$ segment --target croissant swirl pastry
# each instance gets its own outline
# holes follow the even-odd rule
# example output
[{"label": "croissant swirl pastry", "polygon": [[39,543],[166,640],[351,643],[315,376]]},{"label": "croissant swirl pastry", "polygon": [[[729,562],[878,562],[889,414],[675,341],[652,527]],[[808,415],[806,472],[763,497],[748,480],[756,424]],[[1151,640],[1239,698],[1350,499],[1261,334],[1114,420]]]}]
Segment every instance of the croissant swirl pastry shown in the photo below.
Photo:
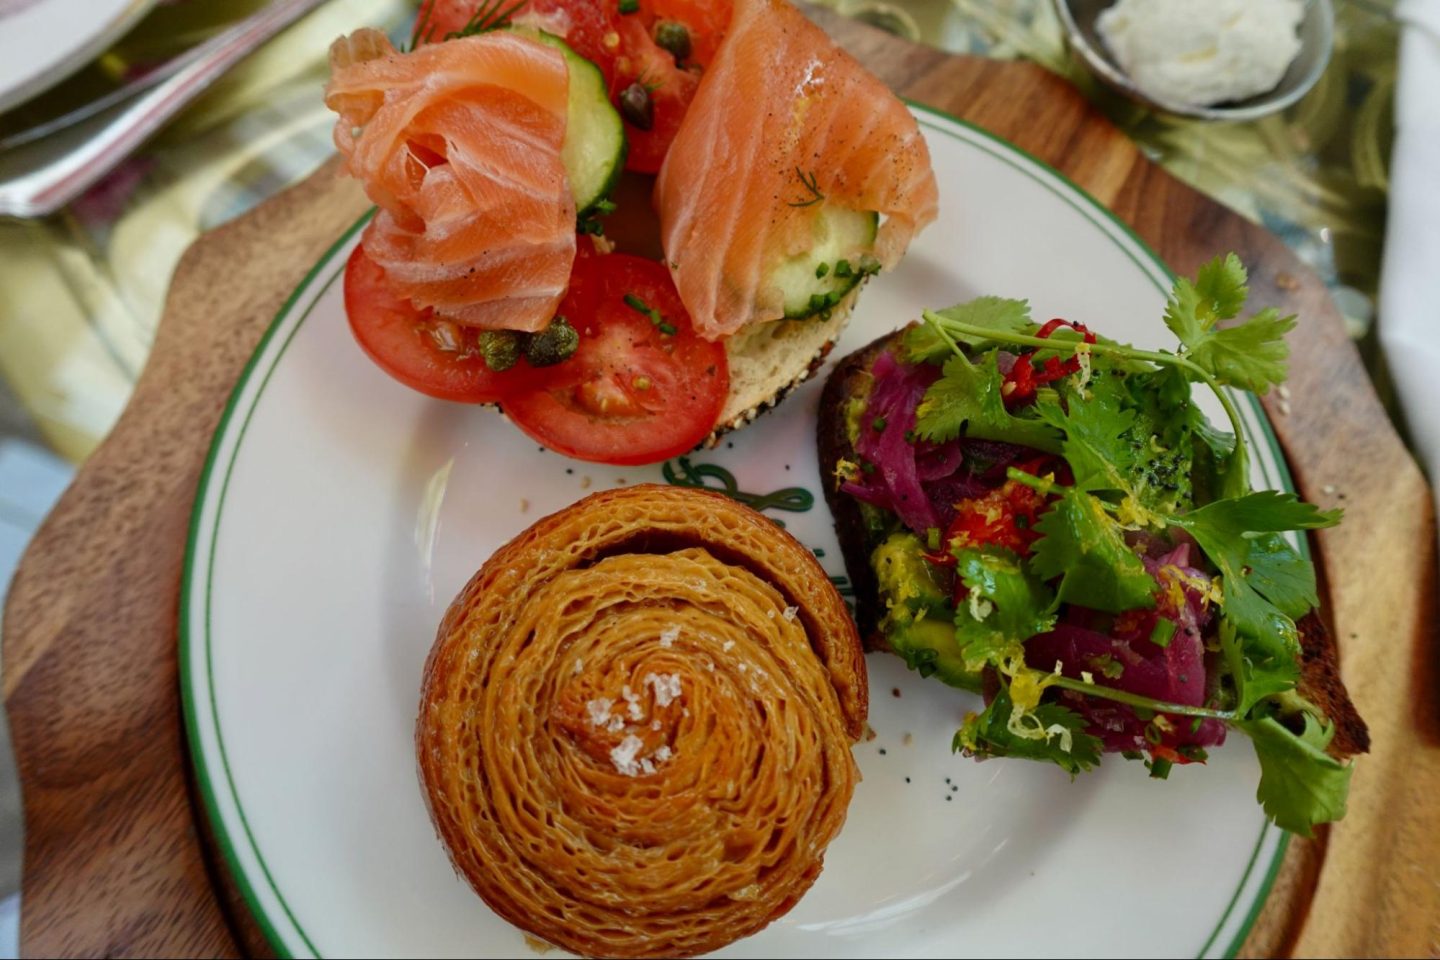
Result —
[{"label": "croissant swirl pastry", "polygon": [[426,665],[417,730],[419,768],[430,814],[457,870],[499,916],[541,938],[583,955],[609,957],[691,956],[757,932],[790,909],[818,877],[825,849],[840,830],[859,773],[849,749],[864,727],[868,690],[859,639],[841,598],[809,551],[769,520],[721,495],[647,484],[594,495],[538,523],[494,554],[449,607]]}]

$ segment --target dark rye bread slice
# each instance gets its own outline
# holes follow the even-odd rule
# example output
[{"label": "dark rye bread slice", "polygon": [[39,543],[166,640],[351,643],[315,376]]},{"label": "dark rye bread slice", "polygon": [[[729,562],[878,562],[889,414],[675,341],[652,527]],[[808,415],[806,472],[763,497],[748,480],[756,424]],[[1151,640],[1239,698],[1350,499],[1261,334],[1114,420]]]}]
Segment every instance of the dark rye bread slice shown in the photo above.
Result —
[{"label": "dark rye bread slice", "polygon": [[[836,467],[840,460],[858,461],[846,429],[846,406],[852,397],[868,394],[871,383],[869,369],[875,357],[899,338],[904,329],[880,338],[839,361],[826,382],[820,403],[817,439],[823,490],[831,512],[849,579],[854,586],[857,622],[866,650],[888,650],[878,626],[884,612],[878,594],[878,584],[868,559],[876,544],[871,539],[857,500],[841,492]],[[1301,645],[1301,676],[1298,687],[1300,694],[1323,710],[1337,728],[1328,752],[1341,759],[1369,751],[1368,727],[1359,715],[1340,677],[1338,651],[1335,640],[1317,612],[1312,611],[1297,622]]]}]

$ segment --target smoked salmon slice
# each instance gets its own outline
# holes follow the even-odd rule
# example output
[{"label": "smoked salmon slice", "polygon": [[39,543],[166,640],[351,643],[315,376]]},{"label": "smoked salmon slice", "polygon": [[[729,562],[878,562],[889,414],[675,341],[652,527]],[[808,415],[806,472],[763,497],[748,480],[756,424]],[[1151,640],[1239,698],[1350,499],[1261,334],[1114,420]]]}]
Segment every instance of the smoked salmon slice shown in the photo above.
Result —
[{"label": "smoked salmon slice", "polygon": [[767,279],[779,262],[810,249],[825,204],[883,215],[871,254],[887,269],[898,263],[915,233],[937,217],[938,192],[927,148],[914,117],[896,96],[786,0],[736,0],[733,18],[659,173],[655,193],[663,247],[681,298],[700,334],[712,340],[734,333],[747,324],[784,317],[783,292]]},{"label": "smoked salmon slice", "polygon": [[362,239],[367,255],[383,269],[394,293],[448,318],[489,329],[539,330],[549,324],[564,294],[575,255],[575,204],[561,157],[567,122],[568,68],[560,51],[514,32],[497,31],[425,46],[402,55],[379,30],[364,29],[336,41],[330,50],[331,76],[325,103],[340,116],[333,135],[350,174],[358,178],[379,210]]}]

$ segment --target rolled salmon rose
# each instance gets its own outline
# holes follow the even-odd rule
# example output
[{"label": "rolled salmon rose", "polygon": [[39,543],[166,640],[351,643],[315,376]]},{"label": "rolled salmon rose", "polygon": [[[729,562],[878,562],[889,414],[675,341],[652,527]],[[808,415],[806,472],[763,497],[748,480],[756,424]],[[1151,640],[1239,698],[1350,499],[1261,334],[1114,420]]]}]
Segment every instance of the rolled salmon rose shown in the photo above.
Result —
[{"label": "rolled salmon rose", "polygon": [[597,494],[539,522],[494,554],[459,595],[442,623],[425,671],[416,739],[421,779],[434,823],[457,870],[498,915],[545,940],[584,955],[610,957],[691,956],[757,932],[790,909],[819,876],[826,847],[839,832],[859,773],[849,748],[864,728],[868,690],[859,639],[842,599],[810,552],[771,521],[723,496],[694,490],[648,485]]}]

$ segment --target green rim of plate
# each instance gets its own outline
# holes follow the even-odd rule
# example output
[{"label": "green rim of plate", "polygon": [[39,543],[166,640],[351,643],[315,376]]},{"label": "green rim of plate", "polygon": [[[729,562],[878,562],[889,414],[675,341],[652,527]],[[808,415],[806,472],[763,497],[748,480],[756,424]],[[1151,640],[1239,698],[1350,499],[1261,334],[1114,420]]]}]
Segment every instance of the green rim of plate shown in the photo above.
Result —
[{"label": "green rim of plate", "polygon": [[[250,419],[289,343],[321,298],[344,270],[335,258],[370,218],[369,212],[346,231],[307,274],[278,311],[240,375],[219,421],[197,487],[188,533],[179,607],[179,669],[183,715],[200,793],[226,867],[271,949],[281,958],[296,956],[262,903],[235,847],[238,839],[247,844],[268,887],[311,956],[321,956],[276,885],[250,829],[229,768],[215,700],[209,644],[209,581],[226,488]],[[1121,249],[1153,283],[1156,267],[1169,283],[1175,275],[1129,225],[1063,174],[1025,150],[972,123],[909,100],[911,108],[942,122],[918,118],[923,126],[977,148],[1033,179],[1105,232],[1099,216],[1118,228],[1150,262],[1146,263],[1122,244]],[[241,399],[269,345],[302,297],[306,295],[327,268],[333,270],[270,364],[243,419],[221,486],[208,555],[205,559],[204,666],[221,777],[206,756],[195,689],[196,647],[191,629],[196,591],[197,550],[202,520],[220,454]],[[1228,943],[1224,956],[1235,957],[1270,893],[1289,842],[1289,835],[1265,821],[1232,898],[1196,956],[1205,957],[1231,919],[1273,833],[1281,834],[1245,916]],[[1236,394],[1249,402],[1246,432],[1265,441],[1272,457],[1258,462],[1271,488],[1294,492],[1293,482],[1282,451],[1256,396]],[[232,835],[217,798],[216,780],[228,790],[243,838]],[[994,147],[955,134],[955,126],[978,135]],[[1308,545],[1302,538],[1297,545],[1308,558]],[[1069,189],[1059,191],[1052,180]]]}]

